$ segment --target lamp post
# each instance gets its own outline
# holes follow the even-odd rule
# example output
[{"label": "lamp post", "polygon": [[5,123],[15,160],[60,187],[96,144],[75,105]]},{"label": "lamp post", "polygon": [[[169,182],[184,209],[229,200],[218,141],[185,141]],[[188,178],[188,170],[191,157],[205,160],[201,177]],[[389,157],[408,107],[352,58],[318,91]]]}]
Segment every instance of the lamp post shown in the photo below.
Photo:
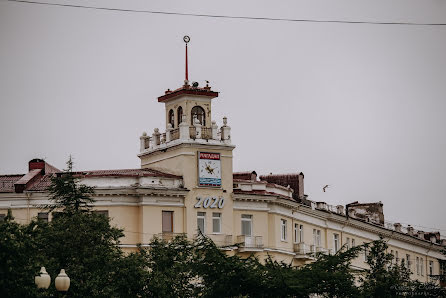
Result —
[{"label": "lamp post", "polygon": [[[55,284],[56,290],[60,292],[64,292],[68,291],[70,284],[70,279],[66,274],[64,269],[61,269],[61,270],[59,274],[55,279]],[[50,285],[51,281],[51,277],[50,276],[46,271],[45,267],[41,267],[40,274],[40,275],[35,276],[35,283],[39,289],[48,289]]]}]

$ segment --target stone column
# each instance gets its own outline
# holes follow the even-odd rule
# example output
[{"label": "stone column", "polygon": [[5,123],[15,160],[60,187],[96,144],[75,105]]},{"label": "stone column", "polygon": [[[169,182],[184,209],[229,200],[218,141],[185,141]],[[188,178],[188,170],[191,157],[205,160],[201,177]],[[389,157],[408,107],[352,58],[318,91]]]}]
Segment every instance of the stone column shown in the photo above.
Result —
[{"label": "stone column", "polygon": [[180,139],[183,140],[188,140],[190,139],[189,126],[186,122],[186,115],[183,115],[182,117],[182,121],[179,125],[179,129]]},{"label": "stone column", "polygon": [[160,145],[160,135],[159,130],[160,129],[156,128],[155,127],[154,132],[152,135],[153,143],[153,147],[155,148]]},{"label": "stone column", "polygon": [[140,138],[140,151],[142,152],[146,149],[150,147],[150,137],[146,135],[148,134],[145,132],[143,132],[142,136]]},{"label": "stone column", "polygon": [[166,143],[170,142],[172,138],[171,136],[172,126],[170,123],[168,123],[166,131]]},{"label": "stone column", "polygon": [[212,128],[212,139],[217,140],[218,138],[218,127],[216,123],[216,121],[212,121],[211,130]]},{"label": "stone column", "polygon": [[201,128],[202,126],[198,119],[195,116],[194,121],[194,125],[196,133],[196,139],[200,139],[202,138],[201,133]]},{"label": "stone column", "polygon": [[230,144],[231,142],[231,138],[230,133],[231,129],[230,126],[227,125],[227,118],[226,115],[223,119],[223,125],[221,128],[221,138],[224,142],[226,144]]}]

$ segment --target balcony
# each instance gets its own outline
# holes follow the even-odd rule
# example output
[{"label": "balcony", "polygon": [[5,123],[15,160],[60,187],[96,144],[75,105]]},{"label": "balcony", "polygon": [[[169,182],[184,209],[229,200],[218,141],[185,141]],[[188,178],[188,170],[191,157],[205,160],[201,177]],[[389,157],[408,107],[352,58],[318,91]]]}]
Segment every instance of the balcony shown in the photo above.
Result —
[{"label": "balcony", "polygon": [[240,250],[238,251],[259,251],[263,250],[263,241],[262,236],[252,236],[240,235],[238,236],[237,237],[237,242],[240,246]]},{"label": "balcony", "polygon": [[155,235],[160,239],[168,242],[172,240],[176,237],[184,237],[187,235],[184,233],[178,233],[166,232],[162,232],[164,233],[159,233]]},{"label": "balcony", "polygon": [[194,118],[194,125],[189,125],[186,121],[184,114],[182,121],[177,128],[173,128],[169,123],[165,133],[161,133],[157,127],[151,136],[144,132],[140,138],[140,155],[158,150],[162,150],[168,147],[177,145],[181,143],[188,143],[195,142],[219,145],[227,145],[231,146],[231,129],[227,124],[227,118],[223,117],[223,126],[218,127],[215,121],[212,121],[211,126],[207,127],[200,124],[198,120]]},{"label": "balcony", "polygon": [[315,250],[313,245],[308,245],[302,242],[300,243],[295,243],[294,246],[294,252],[296,253],[295,258],[297,259],[310,260],[314,260],[314,254]]},{"label": "balcony", "polygon": [[[205,236],[212,240],[217,247],[222,248],[220,247],[225,247],[233,245],[232,235],[220,234],[210,234],[208,235],[203,235]],[[194,238],[196,238],[199,236],[196,234],[195,233]]]}]

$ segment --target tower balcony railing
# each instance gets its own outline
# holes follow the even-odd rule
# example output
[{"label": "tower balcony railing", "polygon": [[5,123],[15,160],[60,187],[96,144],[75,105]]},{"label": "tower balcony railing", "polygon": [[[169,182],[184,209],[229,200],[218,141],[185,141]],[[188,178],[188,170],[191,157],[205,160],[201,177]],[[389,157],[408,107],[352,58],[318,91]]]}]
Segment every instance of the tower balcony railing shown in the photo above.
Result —
[{"label": "tower balcony railing", "polygon": [[169,124],[165,133],[161,133],[158,128],[155,128],[153,133],[150,137],[145,131],[140,138],[140,149],[141,153],[164,148],[172,142],[189,141],[198,141],[203,140],[219,144],[231,145],[231,137],[230,135],[231,129],[227,124],[227,118],[223,117],[223,126],[218,127],[215,121],[212,121],[211,127],[207,127],[203,125],[195,118],[194,121],[194,125],[188,125],[184,115],[183,120],[180,124],[178,128],[172,128],[172,124]]}]

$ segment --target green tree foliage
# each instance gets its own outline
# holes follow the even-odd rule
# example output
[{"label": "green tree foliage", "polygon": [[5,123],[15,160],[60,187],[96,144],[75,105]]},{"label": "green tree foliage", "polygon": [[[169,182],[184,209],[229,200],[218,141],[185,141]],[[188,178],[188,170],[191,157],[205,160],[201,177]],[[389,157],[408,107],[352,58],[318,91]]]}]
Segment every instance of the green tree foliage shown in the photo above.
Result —
[{"label": "green tree foliage", "polygon": [[28,225],[21,225],[13,221],[11,210],[8,210],[8,214],[0,224],[0,297],[26,297],[30,295],[37,295],[37,290],[33,280],[39,266],[38,263],[43,260],[38,253],[38,245],[36,236],[39,232],[35,222]]},{"label": "green tree foliage", "polygon": [[80,183],[79,184],[79,179],[73,172],[73,163],[71,155],[67,163],[67,169],[51,178],[51,184],[48,190],[50,194],[50,200],[54,203],[45,207],[51,210],[60,209],[65,213],[74,213],[80,211],[86,211],[90,209],[94,200],[91,196],[94,192],[94,188]]}]

